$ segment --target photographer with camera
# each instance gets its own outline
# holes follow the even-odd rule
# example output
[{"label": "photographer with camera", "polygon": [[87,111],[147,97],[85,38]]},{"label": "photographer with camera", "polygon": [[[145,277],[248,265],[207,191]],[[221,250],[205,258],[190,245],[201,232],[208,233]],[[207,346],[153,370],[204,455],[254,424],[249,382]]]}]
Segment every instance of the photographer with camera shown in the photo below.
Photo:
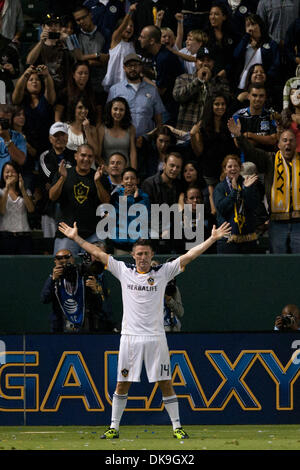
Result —
[{"label": "photographer with camera", "polygon": [[[182,318],[184,314],[184,308],[182,302],[180,291],[176,283],[176,279],[172,278],[168,283],[165,290],[164,301],[164,328],[166,332],[177,332],[181,330],[181,323],[180,318]],[[158,262],[153,260],[150,266],[157,266],[160,264]],[[171,258],[166,261],[168,262],[174,260]]]},{"label": "photographer with camera", "polygon": [[296,331],[300,329],[300,310],[298,306],[293,304],[287,304],[282,310],[281,315],[277,316],[275,320],[275,324],[274,329],[276,331]]},{"label": "photographer with camera", "polygon": [[108,290],[103,282],[102,276],[104,267],[102,263],[92,260],[89,255],[85,255],[82,263],[77,265],[70,250],[62,249],[57,252],[54,259],[54,266],[51,274],[47,279],[43,287],[41,294],[41,301],[45,304],[52,303],[51,331],[54,333],[67,332],[82,333],[113,330],[113,325],[108,318],[107,303]]},{"label": "photographer with camera", "polygon": [[26,60],[26,64],[31,65],[38,66],[43,64],[47,66],[54,82],[56,92],[60,90],[66,86],[68,77],[70,73],[73,60],[72,56],[65,44],[65,39],[67,39],[67,34],[61,31],[61,19],[55,15],[48,13],[42,21],[42,30],[39,41],[31,50],[27,56]]}]

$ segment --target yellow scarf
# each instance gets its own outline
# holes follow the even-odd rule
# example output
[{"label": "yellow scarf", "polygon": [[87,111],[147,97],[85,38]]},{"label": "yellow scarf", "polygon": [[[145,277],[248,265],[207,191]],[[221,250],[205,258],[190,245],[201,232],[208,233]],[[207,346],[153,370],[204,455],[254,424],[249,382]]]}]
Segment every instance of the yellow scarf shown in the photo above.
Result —
[{"label": "yellow scarf", "polygon": [[272,218],[279,219],[287,219],[300,216],[300,157],[298,153],[292,160],[290,164],[283,158],[281,153],[279,150],[276,154],[275,159],[274,173],[273,182],[271,190],[271,212],[273,216]]},{"label": "yellow scarf", "polygon": [[157,16],[157,9],[158,8],[154,7],[152,8],[153,20],[154,25],[156,24]]}]

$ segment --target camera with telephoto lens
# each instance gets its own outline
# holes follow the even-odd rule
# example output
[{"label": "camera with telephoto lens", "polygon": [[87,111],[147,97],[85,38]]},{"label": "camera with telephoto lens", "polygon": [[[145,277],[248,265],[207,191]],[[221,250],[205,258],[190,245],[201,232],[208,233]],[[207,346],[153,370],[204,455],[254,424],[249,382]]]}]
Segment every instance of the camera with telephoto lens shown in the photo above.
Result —
[{"label": "camera with telephoto lens", "polygon": [[10,128],[10,124],[8,119],[4,118],[0,118],[0,123],[2,130],[8,130]]},{"label": "camera with telephoto lens", "polygon": [[176,281],[175,279],[171,279],[168,283],[165,290],[165,295],[169,296],[173,296],[176,292]]},{"label": "camera with telephoto lens", "polygon": [[289,314],[285,315],[281,315],[282,323],[282,327],[283,329],[287,328],[291,328],[294,322],[294,316],[292,314]]},{"label": "camera with telephoto lens", "polygon": [[96,261],[91,261],[90,255],[86,253],[78,255],[83,257],[83,261],[80,265],[68,263],[64,266],[62,277],[71,283],[75,283],[78,275],[84,278],[88,278],[90,276],[96,276],[100,275],[103,271],[104,267],[103,263]]}]

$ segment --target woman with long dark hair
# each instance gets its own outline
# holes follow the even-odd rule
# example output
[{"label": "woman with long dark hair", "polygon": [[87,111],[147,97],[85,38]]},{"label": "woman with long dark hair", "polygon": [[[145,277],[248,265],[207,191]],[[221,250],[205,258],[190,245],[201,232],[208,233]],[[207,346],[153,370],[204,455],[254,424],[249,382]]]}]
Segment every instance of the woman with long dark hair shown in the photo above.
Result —
[{"label": "woman with long dark hair", "polygon": [[32,200],[30,191],[25,189],[24,183],[19,167],[14,161],[5,163],[3,167],[0,184],[0,254],[32,254],[32,245],[31,230],[28,221],[27,213],[34,213],[34,205]]},{"label": "woman with long dark hair", "polygon": [[137,156],[135,139],[136,131],[132,123],[131,114],[127,100],[122,97],[117,97],[107,103],[104,110],[103,123],[99,128],[98,132],[100,155],[101,158],[105,164],[107,163],[109,158],[113,153],[120,152],[126,156],[128,165],[136,169],[137,169]]},{"label": "woman with long dark hair", "polygon": [[230,115],[229,106],[229,99],[228,95],[221,91],[216,91],[211,98],[208,99],[205,105],[203,113],[203,120],[192,128],[190,133],[191,137],[191,142],[192,148],[195,154],[199,159],[202,165],[203,177],[208,187],[209,200],[212,214],[216,214],[213,198],[213,192],[220,179],[222,161],[228,153],[236,152],[236,148],[227,126],[227,121]]},{"label": "woman with long dark hair", "polygon": [[82,95],[85,99],[89,110],[89,120],[92,125],[98,125],[101,119],[101,112],[104,101],[103,93],[96,93],[91,85],[90,72],[90,67],[88,61],[78,61],[73,64],[71,72],[68,78],[67,87],[59,93],[56,101],[55,112],[55,121],[63,122],[67,120],[67,110],[72,100]]}]

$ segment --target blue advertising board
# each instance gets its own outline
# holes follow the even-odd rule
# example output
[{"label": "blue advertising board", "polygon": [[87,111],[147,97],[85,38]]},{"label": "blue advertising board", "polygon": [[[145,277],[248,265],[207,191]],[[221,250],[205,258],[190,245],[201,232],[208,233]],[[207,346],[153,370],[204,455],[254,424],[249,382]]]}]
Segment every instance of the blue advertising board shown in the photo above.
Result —
[{"label": "blue advertising board", "polygon": [[[296,424],[300,422],[300,384],[298,379],[300,371],[300,354],[298,360],[299,337],[297,333],[233,333],[168,334],[173,384],[179,400],[181,420],[185,424],[262,424],[283,423]],[[38,335],[10,335],[0,337],[0,421],[2,425],[108,425],[110,421],[112,396],[115,388],[120,335]],[[153,383],[148,383],[144,369],[140,383],[132,384],[122,424],[169,424],[169,419],[163,405],[160,389]]]}]

